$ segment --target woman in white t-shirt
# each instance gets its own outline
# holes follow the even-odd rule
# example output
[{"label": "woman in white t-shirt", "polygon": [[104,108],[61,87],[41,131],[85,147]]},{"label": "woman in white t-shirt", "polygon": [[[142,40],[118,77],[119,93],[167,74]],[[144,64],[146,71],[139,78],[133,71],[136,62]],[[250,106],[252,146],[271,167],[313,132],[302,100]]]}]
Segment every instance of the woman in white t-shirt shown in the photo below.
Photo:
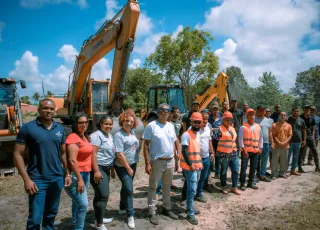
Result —
[{"label": "woman in white t-shirt", "polygon": [[94,197],[93,204],[96,222],[96,228],[100,230],[108,230],[104,224],[112,222],[112,218],[104,218],[105,211],[107,203],[109,196],[109,186],[110,176],[114,179],[115,175],[113,166],[115,157],[115,149],[112,136],[110,133],[113,125],[113,121],[111,117],[107,116],[102,116],[97,126],[98,130],[90,135],[90,141],[93,146],[92,166],[91,177],[91,184],[94,189],[95,194]]}]

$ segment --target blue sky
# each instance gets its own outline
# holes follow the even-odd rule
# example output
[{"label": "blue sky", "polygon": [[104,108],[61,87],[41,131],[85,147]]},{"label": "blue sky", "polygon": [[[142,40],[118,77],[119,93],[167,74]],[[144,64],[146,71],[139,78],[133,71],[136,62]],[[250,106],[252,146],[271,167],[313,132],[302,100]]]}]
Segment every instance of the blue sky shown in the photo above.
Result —
[{"label": "blue sky", "polygon": [[[211,44],[212,49],[220,59],[220,71],[231,65],[240,66],[250,85],[255,86],[259,84],[258,78],[264,71],[272,71],[281,83],[281,87],[286,91],[293,85],[296,73],[307,69],[320,63],[320,7],[319,2],[310,0],[276,0],[268,1],[242,0],[217,1],[203,0],[194,1],[184,0],[171,0],[153,1],[141,0],[139,3],[141,12],[137,34],[135,48],[131,56],[130,67],[135,68],[142,65],[145,59],[155,48],[159,39],[165,34],[175,34],[180,31],[183,26],[190,26],[210,31],[216,39]],[[50,90],[57,94],[66,92],[68,77],[73,68],[74,57],[80,50],[83,40],[95,33],[98,24],[114,15],[127,1],[123,0],[12,0],[10,1],[0,1],[0,76],[27,80],[28,89],[20,92],[30,96],[34,91],[41,92],[41,81],[44,81],[46,91]],[[96,78],[110,78],[112,65],[112,55],[108,55],[95,65],[92,75]]]}]

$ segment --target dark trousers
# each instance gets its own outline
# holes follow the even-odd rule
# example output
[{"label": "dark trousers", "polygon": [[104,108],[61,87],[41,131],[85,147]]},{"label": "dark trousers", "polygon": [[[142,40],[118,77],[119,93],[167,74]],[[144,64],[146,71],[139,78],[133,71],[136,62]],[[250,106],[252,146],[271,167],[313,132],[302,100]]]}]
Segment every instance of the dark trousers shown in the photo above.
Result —
[{"label": "dark trousers", "polygon": [[40,230],[40,226],[42,222],[42,230],[54,230],[54,221],[59,209],[60,197],[63,186],[63,176],[57,178],[49,180],[44,179],[38,180],[32,180],[36,185],[38,189],[38,192],[30,196],[29,197],[29,214],[26,229],[29,230]]},{"label": "dark trousers", "polygon": [[[312,151],[313,150],[309,149],[308,156],[308,162],[311,162],[313,160],[313,156]],[[315,142],[316,149],[317,148],[319,141],[319,139],[316,139]]]},{"label": "dark trousers", "polygon": [[[215,158],[214,162],[210,162],[210,171],[214,171],[216,173],[214,174],[220,175],[220,163],[218,157],[215,156]],[[213,139],[212,138],[212,143],[215,154],[216,153],[218,142],[217,140]]]},{"label": "dark trousers", "polygon": [[257,167],[258,161],[258,156],[260,156],[256,153],[249,152],[248,155],[248,157],[244,157],[244,155],[242,152],[241,160],[241,164],[240,181],[241,185],[244,185],[246,181],[246,171],[248,166],[248,162],[250,159],[250,161],[249,179],[248,184],[252,184],[254,182],[254,178]]},{"label": "dark trousers", "polygon": [[318,153],[316,147],[315,141],[312,139],[307,139],[306,144],[304,147],[301,147],[299,155],[298,164],[299,169],[301,169],[303,163],[306,157],[306,153],[308,148],[310,148],[310,150],[314,158],[314,160],[316,168],[320,167],[319,166],[319,158]]},{"label": "dark trousers", "polygon": [[135,163],[130,165],[130,166],[133,171],[134,172],[132,178],[127,172],[126,168],[117,166],[115,164],[115,170],[122,184],[121,190],[120,193],[120,210],[126,210],[128,218],[129,217],[134,216],[133,201],[133,181],[136,170],[136,168],[137,164]]},{"label": "dark trousers", "polygon": [[102,174],[103,179],[101,179],[100,183],[98,184],[97,185],[94,181],[94,173],[92,170],[90,177],[91,181],[90,181],[92,186],[94,190],[93,206],[95,215],[95,218],[97,222],[97,224],[102,224],[109,196],[109,190],[110,172],[112,168],[112,166],[104,166],[98,165],[100,173]]}]

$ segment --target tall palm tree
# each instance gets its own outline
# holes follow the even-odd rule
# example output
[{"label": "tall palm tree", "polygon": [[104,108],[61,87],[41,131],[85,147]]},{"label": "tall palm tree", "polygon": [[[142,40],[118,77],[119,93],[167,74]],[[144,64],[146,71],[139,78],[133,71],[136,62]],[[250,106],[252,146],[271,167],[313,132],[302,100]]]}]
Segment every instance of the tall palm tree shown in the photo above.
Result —
[{"label": "tall palm tree", "polygon": [[37,92],[35,92],[32,97],[32,99],[34,102],[34,104],[38,103],[40,98],[40,94]]}]

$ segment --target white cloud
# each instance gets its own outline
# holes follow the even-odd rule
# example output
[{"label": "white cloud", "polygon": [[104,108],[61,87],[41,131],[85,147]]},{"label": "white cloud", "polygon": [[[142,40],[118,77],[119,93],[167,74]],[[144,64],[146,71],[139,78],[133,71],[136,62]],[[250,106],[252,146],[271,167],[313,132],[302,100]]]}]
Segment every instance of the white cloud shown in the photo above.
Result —
[{"label": "white cloud", "polygon": [[139,19],[137,27],[136,35],[137,37],[146,35],[150,34],[154,25],[153,24],[151,18],[146,15],[146,13],[142,13],[144,12],[140,13]]},{"label": "white cloud", "polygon": [[183,27],[182,25],[179,25],[176,30],[172,33],[173,38],[176,38],[181,31],[182,33]]},{"label": "white cloud", "polygon": [[319,35],[312,27],[313,24],[319,22],[320,8],[320,3],[313,1],[305,1],[299,0],[295,1],[287,0],[260,1],[248,0],[246,4],[236,0],[223,1],[220,6],[211,8],[205,15],[205,23],[201,25],[197,25],[197,28],[212,31],[214,36],[220,35],[230,37],[225,42],[223,48],[216,50],[216,54],[220,57],[220,68],[222,69],[231,65],[237,65],[241,68],[249,83],[254,86],[258,84],[258,78],[264,71],[272,71],[278,78],[284,91],[288,89],[294,84],[296,73],[307,69],[316,63],[318,51],[305,53],[305,47],[301,47],[302,40],[307,36],[311,37],[310,41],[315,41]]},{"label": "white cloud", "polygon": [[77,54],[78,56],[78,51],[71,45],[70,44],[66,44],[61,47],[58,54],[57,55],[58,57],[62,57],[67,64],[69,65],[73,65],[75,61]]},{"label": "white cloud", "polygon": [[0,42],[2,42],[3,41],[2,36],[2,31],[3,31],[5,27],[5,23],[1,21],[0,22]]},{"label": "white cloud", "polygon": [[106,80],[107,78],[111,79],[112,71],[109,64],[108,59],[104,58],[102,58],[93,66],[91,74],[91,78],[93,78],[96,80]]},{"label": "white cloud", "polygon": [[141,60],[137,58],[136,60],[135,58],[129,66],[129,68],[134,69],[139,68],[141,64]]},{"label": "white cloud", "polygon": [[81,8],[86,8],[88,5],[86,1],[87,0],[75,0],[77,1],[69,0],[20,0],[20,6],[24,8],[31,9],[44,7],[42,6],[47,5],[60,5],[58,4],[66,3],[70,4],[77,5]]},{"label": "white cloud", "polygon": [[121,8],[121,6],[119,6],[117,1],[115,0],[106,0],[105,2],[106,8],[106,12],[105,17],[99,20],[95,23],[95,30],[98,30],[106,20],[111,20],[115,15]]},{"label": "white cloud", "polygon": [[158,33],[152,34],[147,37],[141,42],[137,42],[133,51],[135,53],[143,56],[147,56],[155,51],[155,49],[159,42],[162,36],[166,35],[166,33],[164,32],[160,32]]}]

